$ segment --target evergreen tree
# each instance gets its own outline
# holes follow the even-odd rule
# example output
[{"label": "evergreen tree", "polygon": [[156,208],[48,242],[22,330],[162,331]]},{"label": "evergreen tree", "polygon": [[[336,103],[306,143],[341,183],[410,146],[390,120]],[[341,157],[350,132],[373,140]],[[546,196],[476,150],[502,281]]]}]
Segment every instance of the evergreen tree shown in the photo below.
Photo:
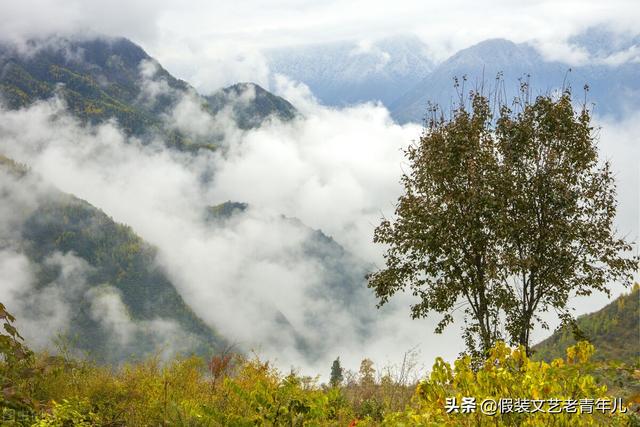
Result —
[{"label": "evergreen tree", "polygon": [[333,362],[331,367],[330,384],[333,387],[337,387],[342,383],[343,377],[343,369],[341,366],[340,359],[338,356]]}]

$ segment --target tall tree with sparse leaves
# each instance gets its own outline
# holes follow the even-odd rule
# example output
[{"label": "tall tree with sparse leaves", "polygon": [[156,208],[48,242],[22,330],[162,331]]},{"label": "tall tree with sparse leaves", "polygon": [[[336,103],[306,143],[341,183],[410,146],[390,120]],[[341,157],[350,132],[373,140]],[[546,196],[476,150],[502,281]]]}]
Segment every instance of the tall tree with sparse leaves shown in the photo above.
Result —
[{"label": "tall tree with sparse leaves", "polygon": [[384,219],[374,232],[374,242],[386,244],[385,267],[369,276],[369,286],[374,289],[381,307],[396,293],[408,291],[418,300],[411,308],[412,317],[417,319],[435,311],[443,316],[435,331],[439,333],[452,322],[456,311],[463,310],[465,322],[463,333],[469,353],[482,357],[499,338],[530,348],[530,332],[544,310],[555,309],[566,322],[572,320],[566,304],[571,295],[586,295],[595,290],[607,291],[607,284],[614,280],[627,281],[628,274],[637,267],[637,258],[625,256],[630,244],[615,236],[613,222],[616,207],[615,184],[609,163],[599,163],[595,137],[587,108],[575,113],[568,90],[559,97],[541,96],[528,103],[528,89],[525,84],[513,110],[503,105],[495,118],[490,99],[476,92],[471,93],[468,108],[462,101],[449,120],[435,108],[430,109],[423,136],[404,151],[410,167],[400,180],[405,190],[396,204],[395,219]]}]

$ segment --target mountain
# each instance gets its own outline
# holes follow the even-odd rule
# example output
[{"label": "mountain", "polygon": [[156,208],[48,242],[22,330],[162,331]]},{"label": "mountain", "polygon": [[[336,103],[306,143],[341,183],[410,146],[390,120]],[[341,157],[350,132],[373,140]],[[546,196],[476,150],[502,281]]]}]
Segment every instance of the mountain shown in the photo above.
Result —
[{"label": "mountain", "polygon": [[[465,92],[480,86],[484,80],[488,89],[495,84],[495,78],[498,72],[502,72],[505,81],[514,83],[516,79],[529,73],[534,76],[539,76],[541,59],[538,53],[532,48],[527,45],[517,45],[507,40],[499,39],[485,41],[457,53],[439,65],[425,78],[401,97],[392,103],[390,107],[392,114],[399,122],[420,121],[425,113],[428,101],[436,103],[447,111],[453,103],[457,102],[457,96],[454,86],[454,77],[461,78],[467,75],[467,81],[464,88]],[[563,78],[567,68],[560,64],[554,64],[555,68],[552,72]],[[539,86],[534,80],[533,85]]]},{"label": "mountain", "polygon": [[247,82],[240,83],[224,88],[213,94],[205,97],[209,107],[213,114],[217,114],[226,108],[230,108],[233,116],[240,129],[249,129],[258,127],[270,117],[275,117],[282,121],[287,121],[291,120],[298,115],[297,111],[293,105],[283,98],[275,95],[267,91],[257,84]]},{"label": "mountain", "polygon": [[[56,306],[66,307],[68,321],[62,330],[72,348],[92,353],[95,359],[115,364],[134,355],[143,356],[176,346],[180,351],[207,353],[226,344],[233,336],[222,337],[199,318],[185,303],[171,279],[155,262],[156,249],[140,238],[131,228],[115,222],[97,207],[42,183],[25,168],[0,155],[0,162],[13,178],[7,181],[0,173],[0,250],[7,248],[25,257],[34,276],[33,286],[20,295],[18,317],[36,326],[51,313],[44,296],[55,295]],[[55,40],[44,44],[31,43],[27,50],[5,46],[0,49],[0,89],[6,108],[19,109],[56,95],[64,100],[69,111],[85,123],[95,124],[115,119],[125,132],[144,141],[158,135],[165,137],[170,148],[194,151],[205,147],[206,140],[192,142],[187,132],[172,128],[172,110],[179,110],[188,94],[187,114],[192,114],[194,104],[215,119],[210,122],[225,127],[224,120],[234,120],[242,130],[256,127],[273,118],[285,121],[294,119],[298,113],[292,104],[252,83],[238,83],[204,98],[186,83],[174,78],[140,48],[126,39],[97,39],[88,41]],[[313,298],[335,306],[358,302],[362,293],[368,295],[365,283],[366,266],[320,231],[312,230],[299,221],[287,220],[302,235],[309,237],[300,244],[296,243],[290,258],[309,261],[319,273]],[[293,338],[298,349],[311,357],[320,357],[324,348],[319,348],[317,334],[309,340],[309,330],[320,331],[327,322],[326,313],[312,310],[303,314],[304,320],[296,319],[299,332],[276,306],[264,308],[273,315],[272,321]],[[210,220],[219,221],[248,209],[243,203],[210,209]],[[366,331],[367,312],[363,309],[350,308],[359,315],[354,327]],[[32,192],[31,186],[38,188],[35,201],[19,197]],[[5,218],[2,206],[11,207]],[[15,225],[3,231],[3,224]],[[68,273],[71,266],[80,273]],[[50,327],[57,331],[58,323]]]},{"label": "mountain", "polygon": [[436,66],[429,58],[426,45],[415,37],[394,37],[367,44],[352,42],[339,42],[268,50],[266,54],[272,74],[282,74],[308,85],[316,97],[325,105],[342,106],[361,102],[382,101],[399,123],[421,122],[426,111],[428,102],[435,103],[447,111],[460,99],[453,84],[455,76],[461,81],[465,77],[464,91],[484,87],[486,93],[496,89],[496,77],[500,74],[502,82],[500,90],[508,101],[518,94],[521,79],[528,81],[534,96],[570,86],[578,99],[582,99],[584,85],[590,86],[587,101],[595,104],[594,113],[619,118],[640,107],[640,82],[636,77],[640,72],[640,37],[631,35],[622,35],[599,28],[592,28],[569,39],[569,43],[589,55],[589,60],[576,67],[563,62],[547,60],[533,45],[526,43],[517,44],[505,39],[489,39],[460,51]]},{"label": "mountain", "polygon": [[299,46],[269,50],[266,54],[272,74],[283,74],[294,80],[305,83],[322,103],[333,106],[340,106],[369,101],[380,101],[388,106],[392,101],[418,83],[434,66],[428,55],[426,45],[415,36],[397,36],[376,41],[372,43],[342,42]]},{"label": "mountain", "polygon": [[[54,39],[48,42],[28,41],[26,49],[8,45],[0,46],[0,91],[8,107],[14,109],[27,106],[35,101],[49,98],[57,92],[64,98],[73,114],[93,124],[115,117],[123,129],[131,134],[140,135],[152,128],[160,125],[159,114],[175,101],[165,94],[161,94],[158,102],[150,105],[141,102],[142,86],[141,63],[153,60],[144,50],[127,39],[119,38],[113,39],[98,38],[91,40],[80,40]],[[188,84],[175,78],[158,65],[155,77],[166,82],[169,88],[183,92],[189,88]]]},{"label": "mountain", "polygon": [[[50,187],[43,183],[26,168],[0,155],[0,187],[3,201],[14,213],[10,219],[12,225],[9,229],[0,228],[0,249],[17,251],[28,259],[34,282],[33,287],[21,291],[16,299],[22,306],[22,320],[35,322],[62,316],[57,310],[65,311],[55,305],[67,307],[67,325],[61,332],[76,350],[90,353],[96,360],[109,363],[118,363],[133,356],[143,357],[172,349],[184,353],[209,354],[227,342],[207,325],[187,306],[174,285],[156,262],[156,249],[142,239],[129,227],[115,222],[103,212],[84,201]],[[35,190],[37,201],[24,195]]]},{"label": "mountain", "polygon": [[[517,44],[503,39],[490,39],[460,51],[436,67],[421,81],[396,100],[390,106],[391,115],[400,123],[413,122],[421,122],[426,112],[428,102],[436,103],[447,112],[459,99],[454,86],[454,78],[457,76],[466,95],[469,90],[484,88],[484,93],[492,93],[496,87],[496,77],[500,73],[503,82],[500,91],[508,102],[519,93],[519,78],[529,82],[533,96],[570,86],[577,99],[581,99],[584,86],[589,85],[588,102],[595,103],[595,114],[619,117],[640,106],[640,81],[636,78],[640,73],[640,64],[636,62],[627,62],[612,65],[598,62],[575,67],[556,61],[548,61],[532,46],[526,43]],[[466,75],[466,82],[462,85],[462,80]]]},{"label": "mountain", "polygon": [[86,123],[96,124],[114,118],[127,134],[145,139],[160,134],[168,145],[182,150],[195,151],[202,148],[214,148],[210,140],[215,140],[218,135],[210,135],[208,140],[194,141],[185,132],[170,126],[166,118],[185,96],[191,96],[200,104],[202,111],[213,116],[228,104],[241,122],[240,126],[245,128],[258,126],[273,113],[286,120],[293,116],[295,109],[290,104],[254,85],[243,84],[223,90],[222,94],[238,94],[244,89],[256,93],[255,97],[243,96],[240,104],[230,96],[215,95],[211,98],[212,106],[187,83],[174,77],[140,47],[127,39],[101,37],[93,39],[65,39],[55,38],[44,41],[30,41],[24,46],[0,45],[0,99],[10,110],[25,107],[36,101],[50,98],[56,94],[63,98],[72,113]]},{"label": "mountain", "polygon": [[[640,285],[636,283],[630,293],[622,295],[599,311],[581,316],[577,320],[577,324],[582,333],[596,346],[595,360],[620,361],[632,364],[640,362]],[[548,338],[533,347],[537,358],[547,360],[563,356],[567,347],[574,344],[575,340],[571,328],[563,327],[555,332]]]}]

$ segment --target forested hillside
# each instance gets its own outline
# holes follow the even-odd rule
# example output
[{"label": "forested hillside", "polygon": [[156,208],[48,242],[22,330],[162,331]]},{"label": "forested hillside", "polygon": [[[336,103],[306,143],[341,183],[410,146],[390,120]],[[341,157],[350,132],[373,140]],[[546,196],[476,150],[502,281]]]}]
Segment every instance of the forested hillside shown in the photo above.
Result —
[{"label": "forested hillside", "polygon": [[272,114],[284,121],[292,119],[296,113],[294,107],[286,101],[253,84],[236,85],[219,91],[208,98],[202,97],[187,83],[174,77],[140,47],[127,39],[101,37],[85,40],[52,39],[46,42],[33,40],[23,47],[0,43],[0,101],[13,110],[28,106],[38,100],[45,100],[57,95],[64,99],[69,111],[86,123],[97,124],[113,118],[127,134],[147,140],[159,134],[169,146],[188,151],[214,148],[221,136],[213,134],[202,140],[195,141],[184,129],[175,129],[168,124],[167,116],[186,95],[199,103],[202,110],[213,116],[226,107],[230,108],[239,126],[244,129],[258,126]]},{"label": "forested hillside", "polygon": [[[156,249],[143,240],[129,227],[115,222],[102,211],[71,195],[65,194],[43,183],[26,168],[0,155],[0,174],[4,175],[2,188],[4,195],[3,199],[24,216],[13,220],[13,230],[2,230],[0,237],[0,248],[13,250],[25,256],[29,261],[33,282],[28,289],[17,290],[16,301],[23,306],[25,321],[34,321],[57,308],[38,305],[63,303],[69,310],[66,327],[58,331],[42,331],[50,334],[59,333],[71,351],[87,352],[94,360],[112,363],[164,352],[169,355],[178,352],[203,354],[225,346],[225,340],[195,315],[182,299],[175,286],[156,262]],[[34,203],[22,197],[28,188],[41,188],[43,192]],[[38,295],[61,296],[61,300],[42,301]],[[106,317],[119,318],[119,321],[107,321]]]},{"label": "forested hillside", "polygon": [[[588,340],[594,344],[597,350],[594,356],[594,360],[621,361],[631,364],[640,362],[640,286],[636,283],[630,293],[623,294],[600,310],[596,312],[580,316],[576,322],[579,330]],[[547,360],[559,357],[565,352],[567,348],[576,343],[572,328],[567,326],[560,329],[534,347],[537,358]]]},{"label": "forested hillside", "polygon": [[[25,107],[37,100],[48,99],[57,92],[64,98],[72,112],[88,122],[95,123],[114,117],[127,132],[140,136],[152,127],[161,125],[157,116],[176,100],[162,94],[159,102],[146,106],[140,99],[142,88],[140,70],[141,63],[152,59],[140,47],[125,39],[97,39],[87,41],[70,41],[62,39],[48,44],[29,42],[26,52],[8,44],[0,48],[0,89],[8,107],[13,108]],[[159,65],[155,76],[166,81],[169,88],[183,91],[188,89],[188,84],[173,77]]]}]

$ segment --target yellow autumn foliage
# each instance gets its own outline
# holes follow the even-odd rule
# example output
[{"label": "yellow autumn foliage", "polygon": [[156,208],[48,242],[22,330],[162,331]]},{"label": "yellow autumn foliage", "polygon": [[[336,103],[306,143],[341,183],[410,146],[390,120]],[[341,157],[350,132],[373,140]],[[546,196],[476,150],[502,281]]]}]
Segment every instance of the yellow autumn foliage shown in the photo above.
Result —
[{"label": "yellow autumn foliage", "polygon": [[[453,366],[438,357],[429,378],[418,384],[411,406],[404,412],[389,414],[385,419],[386,425],[407,426],[622,426],[630,425],[632,418],[628,407],[618,399],[607,394],[606,386],[599,385],[589,373],[589,360],[595,348],[587,342],[580,342],[567,349],[566,359],[557,359],[550,363],[534,361],[527,356],[523,348],[512,349],[499,341],[492,349],[489,358],[477,372],[472,369],[470,357],[463,357],[455,361]],[[476,408],[465,413],[460,409],[451,409],[454,397],[458,407],[464,398],[474,398]],[[483,412],[481,408],[484,401],[496,402],[487,406],[496,409]],[[581,413],[581,409],[587,412],[593,407],[592,413]],[[502,399],[504,411],[499,410]],[[597,410],[602,409],[611,404],[611,409]],[[539,409],[532,414],[534,407]]]}]

